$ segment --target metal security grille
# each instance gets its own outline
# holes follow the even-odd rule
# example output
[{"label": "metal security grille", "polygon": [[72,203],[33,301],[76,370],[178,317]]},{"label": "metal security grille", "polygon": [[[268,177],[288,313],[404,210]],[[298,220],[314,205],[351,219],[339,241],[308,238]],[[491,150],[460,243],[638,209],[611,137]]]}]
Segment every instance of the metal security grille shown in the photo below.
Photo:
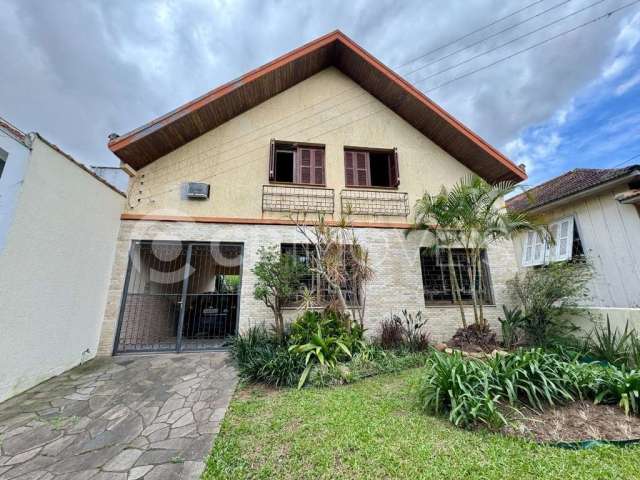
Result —
[{"label": "metal security grille", "polygon": [[[448,257],[446,249],[440,249],[437,254],[425,248],[420,249],[422,277],[423,282],[425,302],[429,304],[453,304],[454,300],[450,274]],[[469,266],[464,249],[451,249],[455,274],[461,293],[461,298],[464,303],[472,303],[472,296],[471,283],[467,267]],[[484,304],[492,304],[493,300],[490,279],[490,274],[486,252],[481,252]],[[479,278],[476,278],[476,289],[479,289]]]},{"label": "metal security grille", "polygon": [[401,216],[405,217],[409,215],[408,193],[404,192],[383,191],[361,190],[342,190],[340,194],[341,202],[341,210],[343,214],[360,215],[393,216]]},{"label": "metal security grille", "polygon": [[334,209],[334,190],[324,188],[296,187],[280,185],[263,185],[262,207],[263,211],[280,212],[300,212],[333,213]]},{"label": "metal security grille", "polygon": [[226,337],[236,333],[241,282],[242,246],[238,244],[180,242],[157,242],[135,241],[131,248],[114,351],[116,353],[154,351],[189,351],[218,348],[222,346]]}]

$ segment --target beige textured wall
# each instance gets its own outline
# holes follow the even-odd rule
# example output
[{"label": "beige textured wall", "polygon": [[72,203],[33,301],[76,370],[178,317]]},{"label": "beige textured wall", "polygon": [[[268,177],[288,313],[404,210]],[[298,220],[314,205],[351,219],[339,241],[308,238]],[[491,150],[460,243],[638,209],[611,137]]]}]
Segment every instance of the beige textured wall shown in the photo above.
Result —
[{"label": "beige textured wall", "polygon": [[[126,272],[129,248],[133,239],[243,242],[244,246],[239,322],[241,330],[249,326],[272,321],[272,313],[260,302],[253,298],[255,277],[251,271],[257,259],[257,250],[262,245],[304,241],[294,226],[220,224],[183,222],[123,221],[118,236],[116,259],[114,264],[99,348],[99,354],[109,355],[112,349]],[[367,312],[366,325],[371,335],[377,331],[379,320],[393,313],[398,313],[405,308],[412,312],[422,310],[429,319],[429,328],[436,340],[448,339],[460,324],[459,313],[457,307],[426,307],[424,302],[419,255],[419,248],[430,244],[431,240],[427,233],[413,233],[407,239],[401,229],[387,229],[358,228],[356,234],[364,246],[368,248],[375,276],[367,291]],[[501,304],[508,303],[504,283],[513,276],[515,261],[512,242],[505,242],[491,248],[488,253],[496,306],[486,308],[485,314],[498,331],[497,316],[501,314]],[[469,308],[468,319],[473,317]]]},{"label": "beige textured wall", "polygon": [[[442,185],[450,185],[470,171],[334,67],[325,70],[199,137],[142,169],[132,183],[129,212],[180,215],[255,218],[262,217],[262,185],[268,183],[268,155],[270,138],[326,144],[326,173],[327,187],[335,189],[336,210],[340,209],[339,192],[344,186],[343,146],[398,148],[401,184],[398,191],[408,192],[410,207],[424,191],[437,192]],[[212,194],[208,201],[189,201],[181,199],[181,185],[188,181],[203,181],[211,184]],[[406,221],[405,217],[361,218],[357,220],[392,221]],[[266,217],[287,216],[270,212]]]}]

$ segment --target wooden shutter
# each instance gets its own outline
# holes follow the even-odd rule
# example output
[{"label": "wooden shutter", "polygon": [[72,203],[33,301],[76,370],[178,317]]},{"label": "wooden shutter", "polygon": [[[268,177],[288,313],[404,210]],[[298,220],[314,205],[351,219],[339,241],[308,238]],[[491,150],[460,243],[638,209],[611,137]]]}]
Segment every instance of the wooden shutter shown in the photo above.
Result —
[{"label": "wooden shutter", "polygon": [[297,152],[298,166],[298,170],[299,174],[298,179],[298,183],[305,184],[309,184],[313,183],[312,160],[312,150],[308,148],[298,148]]},{"label": "wooden shutter", "polygon": [[556,222],[558,233],[556,241],[556,260],[559,261],[568,260],[572,258],[573,235],[574,224],[573,226],[573,217],[570,217]]},{"label": "wooden shutter", "polygon": [[319,185],[325,185],[325,180],[324,153],[324,149],[313,149],[312,152],[312,183]]},{"label": "wooden shutter", "polygon": [[355,152],[355,175],[356,185],[363,187],[370,186],[370,160],[368,152]]},{"label": "wooden shutter", "polygon": [[390,156],[389,161],[389,179],[391,187],[398,187],[400,182],[399,174],[398,155],[397,148],[394,148]]},{"label": "wooden shutter", "polygon": [[549,263],[557,260],[557,256],[558,244],[558,234],[559,228],[558,230],[559,225],[556,223],[554,223],[549,226],[549,230],[550,234],[554,242],[552,246],[550,241],[547,241],[546,256],[545,263]]},{"label": "wooden shutter", "polygon": [[534,239],[535,233],[532,231],[528,231],[524,239],[523,246],[523,253],[522,266],[528,266],[532,265],[533,261],[533,249]]},{"label": "wooden shutter", "polygon": [[271,181],[275,180],[275,156],[276,158],[275,149],[276,147],[275,142],[276,144],[275,139],[271,139],[270,142],[269,165],[269,172],[268,177],[270,182]]},{"label": "wooden shutter", "polygon": [[545,241],[541,234],[535,232],[534,237],[533,250],[532,265],[541,265],[544,263],[545,251],[546,248]]},{"label": "wooden shutter", "polygon": [[355,177],[354,152],[349,151],[345,151],[345,182],[346,186],[356,186]]}]

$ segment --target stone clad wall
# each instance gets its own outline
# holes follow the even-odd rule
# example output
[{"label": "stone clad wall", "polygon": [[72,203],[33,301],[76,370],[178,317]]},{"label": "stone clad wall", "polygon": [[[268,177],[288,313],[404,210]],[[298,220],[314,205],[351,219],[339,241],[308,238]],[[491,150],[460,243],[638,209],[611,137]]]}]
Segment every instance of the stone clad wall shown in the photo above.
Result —
[{"label": "stone clad wall", "polygon": [[[260,245],[305,242],[294,226],[222,224],[187,222],[123,221],[121,225],[100,342],[99,354],[111,355],[127,267],[128,254],[132,240],[148,239],[223,242],[240,242],[244,244],[240,309],[240,331],[253,325],[272,321],[272,314],[261,302],[253,298],[253,288],[255,277],[251,270],[257,258],[257,251]],[[407,239],[402,229],[372,228],[357,228],[356,232],[362,244],[368,249],[375,275],[367,290],[367,310],[366,327],[371,335],[376,332],[378,321],[392,313],[399,313],[403,308],[413,312],[421,309],[429,320],[429,328],[435,340],[448,339],[460,324],[458,308],[454,306],[427,307],[424,303],[419,255],[419,248],[430,244],[429,234],[420,232],[412,233]],[[501,305],[508,302],[505,296],[505,282],[514,275],[516,268],[513,246],[509,241],[491,248],[488,253],[489,264],[496,305],[485,308],[486,317],[497,327],[497,317],[502,312]],[[472,318],[472,312],[469,308],[468,318]]]}]

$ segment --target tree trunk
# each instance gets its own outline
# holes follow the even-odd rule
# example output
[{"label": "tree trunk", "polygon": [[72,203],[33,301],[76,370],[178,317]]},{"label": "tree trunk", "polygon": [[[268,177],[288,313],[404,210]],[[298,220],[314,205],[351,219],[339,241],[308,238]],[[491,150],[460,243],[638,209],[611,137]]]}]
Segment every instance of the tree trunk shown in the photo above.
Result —
[{"label": "tree trunk", "polygon": [[471,292],[473,308],[474,316],[474,321],[477,326],[479,323],[477,305],[476,291],[475,284],[475,273],[476,275],[475,267],[475,263],[467,247],[465,247],[465,253],[467,260],[467,271],[470,283]]},{"label": "tree trunk", "polygon": [[486,321],[484,317],[484,293],[483,274],[482,265],[481,250],[476,253],[477,268],[479,287],[479,315],[482,328],[486,327]]},{"label": "tree trunk", "polygon": [[466,315],[465,317],[464,306],[461,297],[460,288],[458,283],[454,265],[453,264],[453,256],[451,250],[451,248],[447,248],[447,253],[448,259],[450,280],[452,288],[452,293],[455,301],[459,306],[463,328],[467,329]]}]

